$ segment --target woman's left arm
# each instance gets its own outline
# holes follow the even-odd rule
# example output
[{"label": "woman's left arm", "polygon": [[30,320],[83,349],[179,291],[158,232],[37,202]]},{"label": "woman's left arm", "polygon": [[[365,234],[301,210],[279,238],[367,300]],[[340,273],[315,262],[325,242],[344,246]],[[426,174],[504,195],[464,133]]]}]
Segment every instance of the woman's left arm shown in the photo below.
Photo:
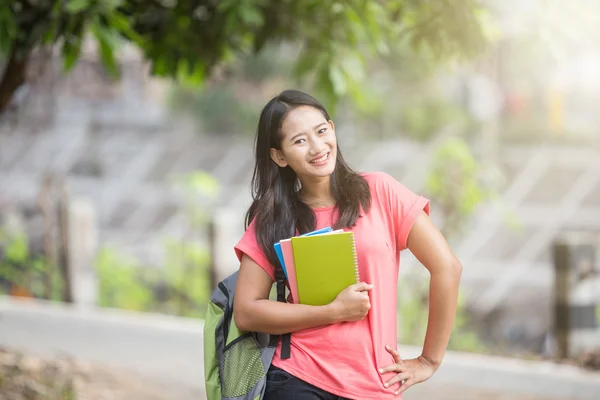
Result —
[{"label": "woman's left arm", "polygon": [[424,213],[418,217],[409,234],[407,244],[408,248],[430,273],[429,306],[429,318],[422,356],[437,368],[441,363],[447,347],[453,327],[457,307],[459,283],[462,271],[462,266],[450,248],[444,237],[428,216]]},{"label": "woman's left arm", "polygon": [[403,382],[397,394],[402,392],[412,385],[428,379],[439,368],[445,353],[453,327],[457,307],[459,283],[462,270],[462,266],[450,248],[444,237],[424,211],[415,222],[409,233],[407,241],[407,247],[415,256],[430,272],[429,309],[429,316],[425,340],[422,353],[417,359],[409,360],[401,360],[396,350],[388,346],[387,350],[394,356],[396,363],[383,369],[383,373],[395,371],[399,373],[388,382],[386,388],[397,382]]}]

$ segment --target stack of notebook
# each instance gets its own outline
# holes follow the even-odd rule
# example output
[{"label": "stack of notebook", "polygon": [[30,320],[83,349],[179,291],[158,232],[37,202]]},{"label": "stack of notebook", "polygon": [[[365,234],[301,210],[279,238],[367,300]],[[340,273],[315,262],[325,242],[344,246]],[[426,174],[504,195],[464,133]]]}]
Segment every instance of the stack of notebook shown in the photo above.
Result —
[{"label": "stack of notebook", "polygon": [[312,305],[325,305],[333,301],[342,290],[351,285],[359,282],[359,277],[354,233],[341,230],[334,231],[329,227],[302,235],[283,240],[273,245],[289,284],[293,303]]}]

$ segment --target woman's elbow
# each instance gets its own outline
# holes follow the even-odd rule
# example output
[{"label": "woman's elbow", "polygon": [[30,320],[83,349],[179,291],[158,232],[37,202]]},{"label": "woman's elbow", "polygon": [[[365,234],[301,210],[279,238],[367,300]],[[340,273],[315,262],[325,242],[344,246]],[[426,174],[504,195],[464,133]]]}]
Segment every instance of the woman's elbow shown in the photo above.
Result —
[{"label": "woman's elbow", "polygon": [[454,276],[458,279],[460,279],[461,275],[462,275],[463,267],[461,263],[458,259],[454,258],[449,264],[449,269]]},{"label": "woman's elbow", "polygon": [[252,320],[249,314],[248,308],[241,305],[234,304],[234,312],[233,316],[234,322],[237,327],[240,331],[251,331],[250,321]]},{"label": "woman's elbow", "polygon": [[462,265],[459,260],[455,257],[448,257],[447,259],[441,260],[435,264],[435,267],[429,269],[432,276],[442,276],[451,277],[459,281],[462,274]]}]

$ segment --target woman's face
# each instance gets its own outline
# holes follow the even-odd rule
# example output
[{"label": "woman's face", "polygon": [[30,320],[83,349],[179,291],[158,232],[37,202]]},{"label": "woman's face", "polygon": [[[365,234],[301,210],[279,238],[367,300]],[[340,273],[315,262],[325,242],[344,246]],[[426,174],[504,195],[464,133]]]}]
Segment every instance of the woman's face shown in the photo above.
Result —
[{"label": "woman's face", "polygon": [[332,175],[335,167],[337,152],[337,145],[333,121],[328,121],[319,110],[309,106],[300,106],[290,111],[283,122],[281,130],[281,141],[280,150],[271,148],[271,156],[273,161],[281,167],[290,166],[301,180]]}]

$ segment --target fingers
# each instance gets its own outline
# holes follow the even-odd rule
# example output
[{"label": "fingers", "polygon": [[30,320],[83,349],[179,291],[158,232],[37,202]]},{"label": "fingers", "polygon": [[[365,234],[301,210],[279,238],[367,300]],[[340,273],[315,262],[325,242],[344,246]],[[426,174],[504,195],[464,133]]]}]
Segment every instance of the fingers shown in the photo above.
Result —
[{"label": "fingers", "polygon": [[354,290],[359,292],[368,291],[372,289],[373,287],[373,285],[365,282],[361,282],[354,285]]},{"label": "fingers", "polygon": [[401,384],[400,388],[393,393],[396,395],[398,395],[402,393],[412,386],[416,383],[414,379],[409,379],[407,380]]},{"label": "fingers", "polygon": [[392,364],[381,369],[380,368],[380,373],[395,372],[403,372],[405,367],[398,351],[394,349],[390,346],[386,344],[385,349],[393,356],[394,362],[394,364]]},{"label": "fingers", "polygon": [[397,362],[399,363],[395,363],[382,368],[379,370],[381,374],[384,374],[390,372],[396,372],[400,373],[405,371],[406,367],[402,361]]},{"label": "fingers", "polygon": [[393,364],[380,369],[380,373],[383,374],[390,372],[398,372],[395,376],[386,382],[384,383],[384,387],[388,388],[395,384],[400,383],[400,387],[393,393],[398,396],[412,386],[428,379],[432,376],[435,371],[429,366],[423,364],[420,360],[416,359],[400,360],[400,357],[397,351],[392,349],[390,346],[386,346],[386,350],[392,354],[397,362]]},{"label": "fingers", "polygon": [[398,374],[383,384],[387,388],[399,382],[408,380],[413,375],[408,371]]},{"label": "fingers", "polygon": [[393,356],[395,363],[399,363],[401,362],[401,358],[397,350],[393,349],[391,346],[387,345],[385,347],[388,352]]}]

